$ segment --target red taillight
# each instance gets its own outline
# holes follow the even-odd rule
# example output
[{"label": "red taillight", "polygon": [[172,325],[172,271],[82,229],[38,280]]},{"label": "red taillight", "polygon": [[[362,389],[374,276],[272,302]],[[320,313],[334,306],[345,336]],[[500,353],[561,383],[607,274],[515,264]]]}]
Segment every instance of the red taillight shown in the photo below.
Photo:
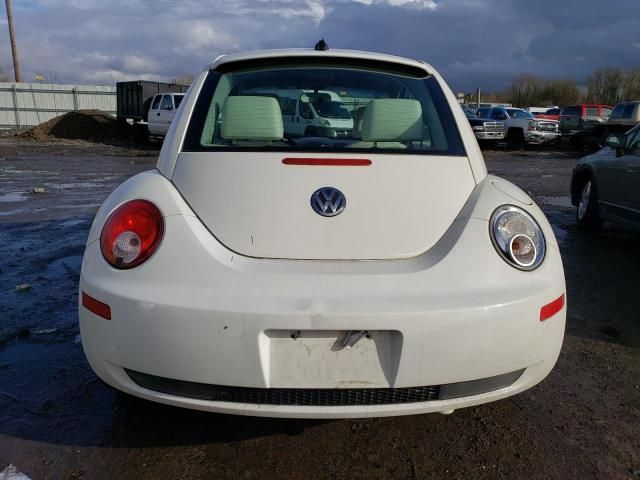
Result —
[{"label": "red taillight", "polygon": [[132,200],[118,207],[108,218],[102,230],[100,241],[101,251],[106,261],[115,268],[126,269],[139,265],[151,257],[157,248],[162,238],[164,230],[164,222],[161,212],[154,204],[146,200]]},{"label": "red taillight", "polygon": [[548,304],[541,307],[540,314],[540,322],[544,321],[548,319],[560,311],[561,311],[564,306],[565,300],[565,295],[563,294],[552,302]]},{"label": "red taillight", "polygon": [[281,161],[286,165],[309,166],[369,166],[373,163],[368,159],[347,159],[325,158],[286,158]]},{"label": "red taillight", "polygon": [[107,320],[111,320],[111,311],[109,305],[106,304],[90,296],[84,292],[82,292],[82,305],[87,309],[93,313]]}]

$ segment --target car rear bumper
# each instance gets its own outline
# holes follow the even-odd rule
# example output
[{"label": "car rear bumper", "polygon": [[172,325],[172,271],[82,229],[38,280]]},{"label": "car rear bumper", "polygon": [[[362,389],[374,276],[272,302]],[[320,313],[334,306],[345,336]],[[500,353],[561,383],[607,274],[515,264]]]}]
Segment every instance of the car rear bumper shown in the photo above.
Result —
[{"label": "car rear bumper", "polygon": [[[180,215],[166,217],[166,235],[158,251],[147,263],[128,271],[113,270],[104,262],[96,240],[86,247],[79,289],[111,307],[111,321],[102,318],[79,305],[82,344],[92,368],[105,382],[125,392],[162,403],[215,412],[284,417],[366,417],[444,411],[492,401],[518,393],[538,383],[548,374],[558,357],[564,333],[565,309],[541,323],[539,309],[565,293],[560,253],[550,244],[543,265],[534,272],[521,272],[507,265],[496,253],[489,239],[487,221],[473,218],[456,221],[441,241],[426,254],[411,260],[370,262],[336,262],[260,260],[239,256],[221,246],[194,216]],[[478,381],[518,371],[523,371],[510,385],[497,383],[488,391],[459,390],[462,396],[380,404],[275,404],[220,400],[227,397],[195,397],[187,390],[168,390],[135,377],[135,373],[155,378],[161,384],[173,381],[207,386],[209,390],[222,386],[255,389],[392,389],[436,387]],[[351,348],[341,346],[348,331],[368,333]]]}]

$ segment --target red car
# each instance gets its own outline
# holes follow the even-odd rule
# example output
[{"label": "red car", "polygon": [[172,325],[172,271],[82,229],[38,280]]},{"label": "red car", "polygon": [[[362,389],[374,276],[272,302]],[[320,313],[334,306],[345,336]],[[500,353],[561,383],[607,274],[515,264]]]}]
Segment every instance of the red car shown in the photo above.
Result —
[{"label": "red car", "polygon": [[539,113],[535,114],[535,117],[541,119],[552,120],[559,121],[560,119],[561,108],[552,108],[543,113]]},{"label": "red car", "polygon": [[567,106],[562,109],[560,117],[560,129],[563,134],[572,134],[581,131],[594,129],[597,125],[605,123],[611,115],[613,107],[608,105],[594,104],[581,104],[577,105]]}]

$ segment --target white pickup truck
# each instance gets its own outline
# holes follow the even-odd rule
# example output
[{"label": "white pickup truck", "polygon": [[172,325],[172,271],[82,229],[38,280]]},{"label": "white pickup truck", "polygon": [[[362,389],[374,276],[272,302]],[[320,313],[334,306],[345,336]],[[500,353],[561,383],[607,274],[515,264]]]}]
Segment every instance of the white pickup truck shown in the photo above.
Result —
[{"label": "white pickup truck", "polygon": [[165,136],[180,104],[184,97],[184,93],[176,93],[168,92],[166,93],[159,93],[155,95],[150,105],[148,116],[148,130],[150,135],[155,136]]},{"label": "white pickup truck", "polygon": [[541,144],[559,141],[561,137],[559,130],[559,122],[554,120],[538,119],[530,113],[524,110],[516,108],[494,107],[489,108],[480,108],[477,113],[478,117],[504,122],[506,133],[506,138],[510,148],[522,148],[525,143],[530,144]]}]

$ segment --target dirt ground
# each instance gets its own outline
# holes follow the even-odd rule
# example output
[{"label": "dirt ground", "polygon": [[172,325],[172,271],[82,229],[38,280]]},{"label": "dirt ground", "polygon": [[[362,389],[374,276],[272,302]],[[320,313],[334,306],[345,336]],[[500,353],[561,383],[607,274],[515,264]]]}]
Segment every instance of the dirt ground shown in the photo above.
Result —
[{"label": "dirt ground", "polygon": [[153,167],[155,158],[128,149],[77,142],[42,143],[5,137],[0,140],[0,470],[10,462],[32,479],[209,479],[213,478],[378,479],[502,478],[551,479],[640,479],[640,300],[637,294],[637,273],[640,269],[639,234],[607,225],[600,233],[586,234],[577,230],[567,196],[570,174],[577,157],[559,152],[485,152],[489,170],[518,184],[533,195],[548,216],[559,240],[565,265],[568,305],[567,333],[559,362],[548,378],[539,385],[515,397],[442,416],[438,414],[364,420],[307,421],[237,417],[183,410],[132,398],[105,387],[90,370],[79,343],[77,320],[77,284],[84,243],[93,215],[108,193],[128,176]]}]

